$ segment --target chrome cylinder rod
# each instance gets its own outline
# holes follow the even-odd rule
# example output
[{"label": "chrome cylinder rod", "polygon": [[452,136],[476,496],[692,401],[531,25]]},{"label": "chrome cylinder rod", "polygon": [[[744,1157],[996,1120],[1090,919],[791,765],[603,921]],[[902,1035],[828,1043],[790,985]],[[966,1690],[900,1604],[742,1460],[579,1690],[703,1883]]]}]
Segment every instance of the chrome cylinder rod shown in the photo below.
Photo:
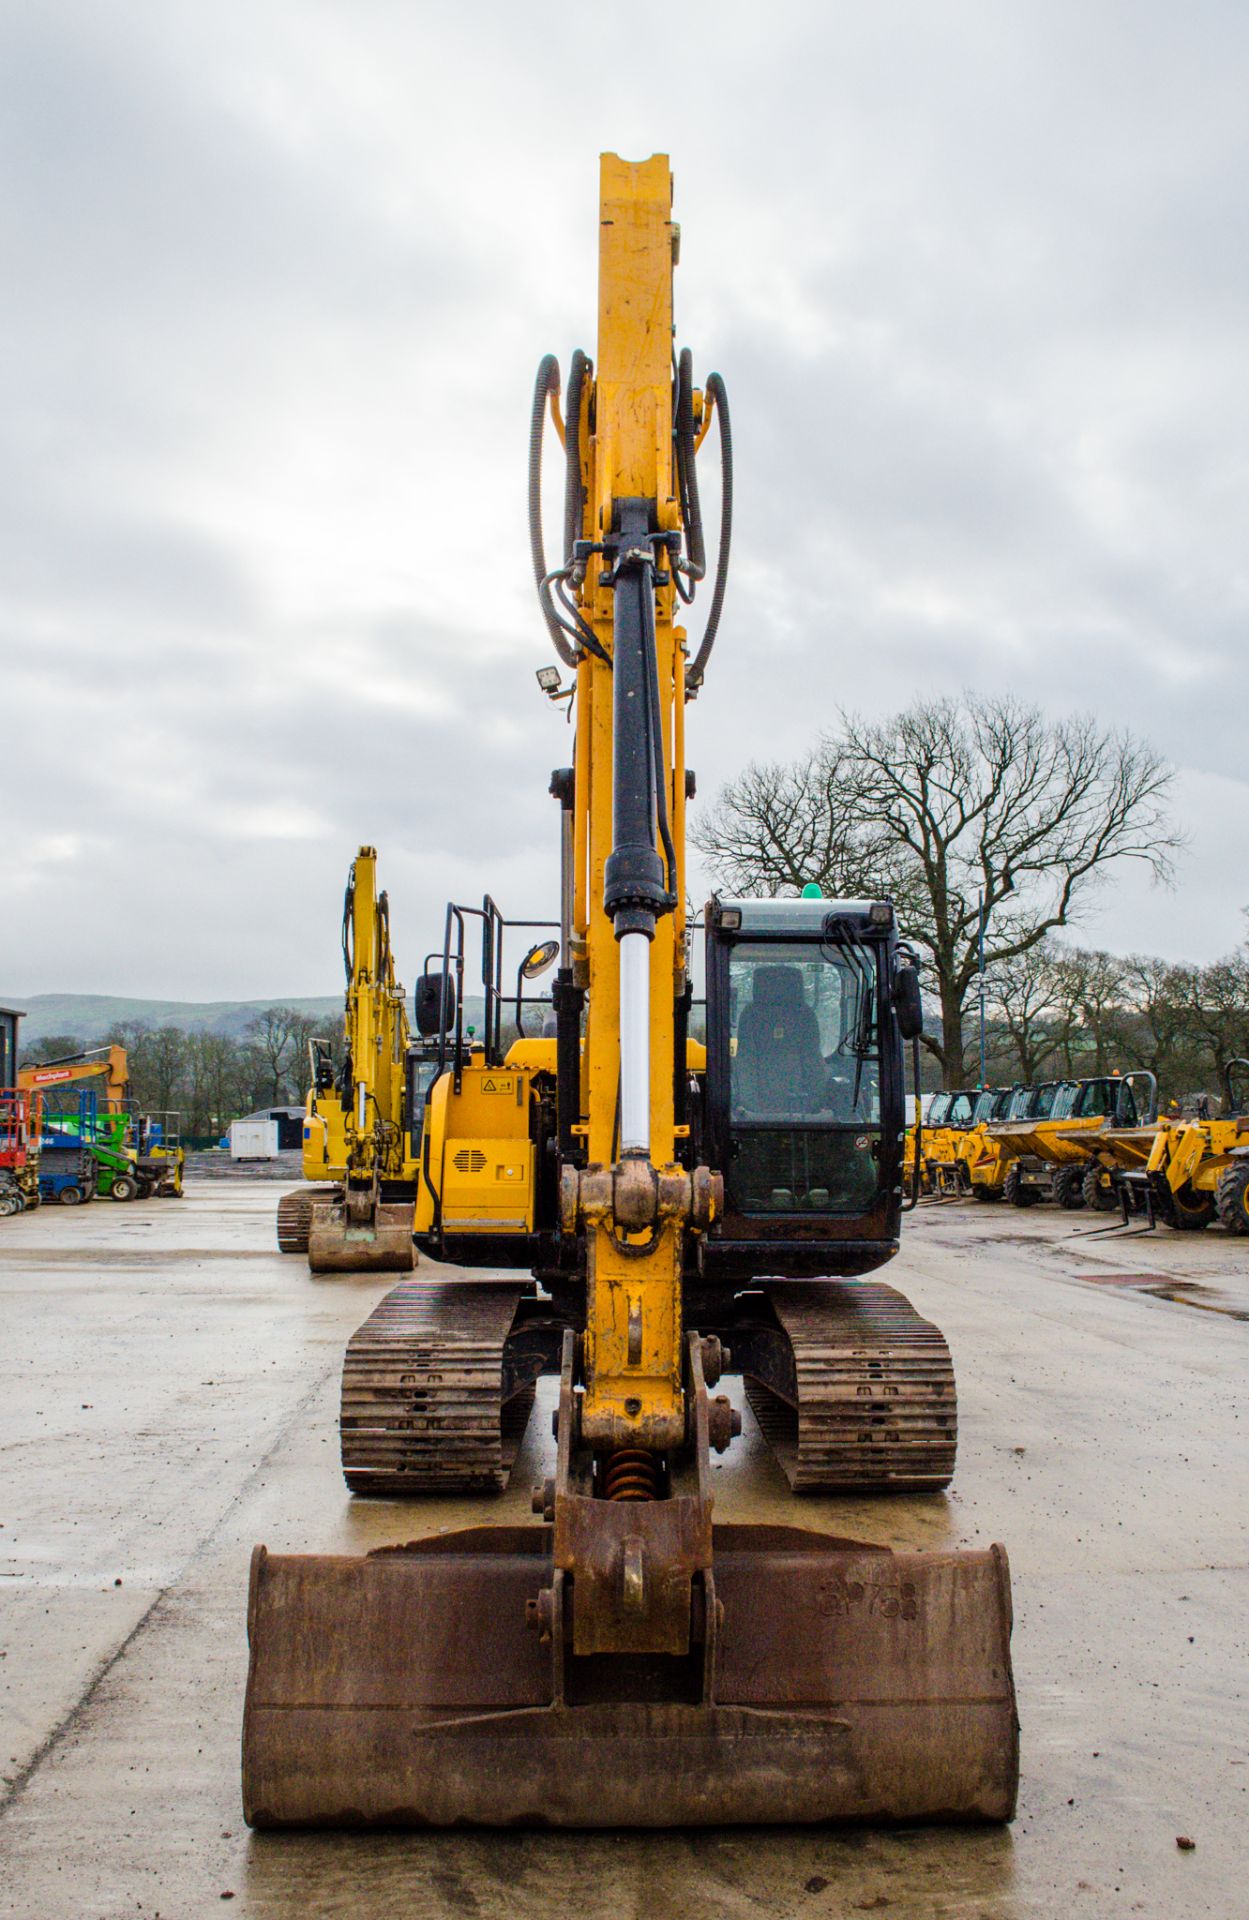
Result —
[{"label": "chrome cylinder rod", "polygon": [[619,941],[620,983],[620,1144],[622,1152],[650,1152],[650,1037],[649,1004],[650,940],[643,932],[628,932]]},{"label": "chrome cylinder rod", "polygon": [[574,911],[575,859],[575,823],[573,810],[570,805],[561,809],[561,829],[560,944],[561,964],[567,968],[571,963],[571,945]]}]

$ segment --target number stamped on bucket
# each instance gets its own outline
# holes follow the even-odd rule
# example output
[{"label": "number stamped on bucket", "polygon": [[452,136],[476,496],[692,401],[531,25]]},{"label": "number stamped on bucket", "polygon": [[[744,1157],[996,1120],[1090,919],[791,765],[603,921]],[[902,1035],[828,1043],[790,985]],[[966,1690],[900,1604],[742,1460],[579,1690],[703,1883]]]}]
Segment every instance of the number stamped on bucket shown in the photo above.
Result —
[{"label": "number stamped on bucket", "polygon": [[836,1576],[820,1583],[819,1600],[820,1611],[834,1617],[848,1616],[853,1612],[865,1613],[869,1617],[914,1621],[918,1616],[918,1601],[915,1585],[910,1582],[865,1582]]}]

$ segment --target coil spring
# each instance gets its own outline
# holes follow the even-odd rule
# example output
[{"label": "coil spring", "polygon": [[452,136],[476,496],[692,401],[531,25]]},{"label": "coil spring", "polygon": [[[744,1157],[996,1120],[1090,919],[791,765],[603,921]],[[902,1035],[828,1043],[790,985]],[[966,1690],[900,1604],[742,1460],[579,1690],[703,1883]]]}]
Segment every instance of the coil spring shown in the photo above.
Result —
[{"label": "coil spring", "polygon": [[612,1501],[653,1501],[659,1497],[660,1485],[659,1461],[655,1454],[640,1448],[620,1448],[606,1459],[603,1477],[603,1497]]}]

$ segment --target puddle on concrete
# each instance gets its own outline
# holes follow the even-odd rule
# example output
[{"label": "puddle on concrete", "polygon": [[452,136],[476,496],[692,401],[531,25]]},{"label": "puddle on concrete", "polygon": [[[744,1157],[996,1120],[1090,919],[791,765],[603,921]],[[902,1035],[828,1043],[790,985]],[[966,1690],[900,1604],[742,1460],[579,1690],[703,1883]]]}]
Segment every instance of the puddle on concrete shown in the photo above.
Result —
[{"label": "puddle on concrete", "polygon": [[1218,1290],[1190,1281],[1173,1280],[1155,1272],[1133,1273],[1081,1272],[1072,1276],[1078,1280],[1100,1285],[1114,1286],[1139,1292],[1180,1305],[1218,1313],[1244,1323],[1249,1323],[1249,1311],[1232,1306]]}]

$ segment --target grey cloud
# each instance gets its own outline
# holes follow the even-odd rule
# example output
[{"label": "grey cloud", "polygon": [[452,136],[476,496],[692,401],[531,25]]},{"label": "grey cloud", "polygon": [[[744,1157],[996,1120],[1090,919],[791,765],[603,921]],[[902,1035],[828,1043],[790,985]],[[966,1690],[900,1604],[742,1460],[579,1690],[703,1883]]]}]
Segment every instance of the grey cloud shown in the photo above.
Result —
[{"label": "grey cloud", "polygon": [[690,719],[690,752],[705,797],[746,758],[798,754],[842,704],[882,711],[921,692],[1012,687],[1057,713],[1086,708],[1145,733],[1185,768],[1179,808],[1197,828],[1218,808],[1218,852],[1200,835],[1176,901],[1125,881],[1104,895],[1087,933],[1110,944],[1210,956],[1240,936],[1239,897],[1220,878],[1249,864],[1238,687],[1249,592],[1242,542],[1249,507],[1244,78],[1249,18],[1230,3],[984,6],[690,5],[670,21],[662,81],[646,48],[613,47],[589,88],[551,90],[552,52],[570,51],[579,17],[553,0],[458,15],[383,0],[361,11],[318,0],[207,10],[186,0],[53,1],[7,13],[0,70],[0,237],[7,296],[0,322],[0,644],[15,727],[7,897],[20,932],[0,954],[0,987],[259,995],[332,989],[341,880],[358,841],[379,844],[406,973],[437,934],[447,893],[538,913],[554,905],[554,818],[545,783],[571,738],[532,685],[546,648],[529,589],[522,482],[529,387],[541,351],[593,344],[596,151],[672,149],[684,237],[678,333],[728,378],[739,450],[735,568],[717,661]]}]

